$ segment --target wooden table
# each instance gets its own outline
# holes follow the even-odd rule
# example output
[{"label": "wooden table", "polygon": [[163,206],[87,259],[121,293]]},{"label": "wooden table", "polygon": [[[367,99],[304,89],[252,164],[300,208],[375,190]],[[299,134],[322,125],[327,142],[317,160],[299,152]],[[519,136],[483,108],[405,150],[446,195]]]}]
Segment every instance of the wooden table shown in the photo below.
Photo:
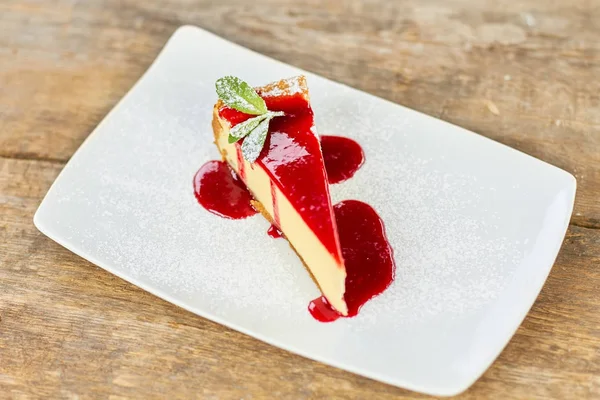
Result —
[{"label": "wooden table", "polygon": [[295,356],[191,314],[153,296],[83,260],[40,234],[32,224],[32,215],[57,174],[88,134],[147,68],[172,32],[181,24],[195,24],[259,52],[468,128],[567,170],[576,175],[579,187],[573,217],[560,255],[539,298],[512,341],[485,375],[460,398],[470,399],[493,398],[600,398],[600,6],[596,0],[547,1],[447,0],[362,1],[280,0],[227,1],[189,0],[1,0],[0,5],[0,398],[29,398],[291,398],[417,398],[421,396]]}]

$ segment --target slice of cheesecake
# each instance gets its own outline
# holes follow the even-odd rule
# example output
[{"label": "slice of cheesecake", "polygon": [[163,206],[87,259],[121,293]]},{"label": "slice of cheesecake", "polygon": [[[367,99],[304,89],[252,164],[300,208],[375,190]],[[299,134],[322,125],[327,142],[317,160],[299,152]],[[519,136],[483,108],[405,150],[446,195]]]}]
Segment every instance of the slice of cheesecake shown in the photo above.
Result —
[{"label": "slice of cheesecake", "polygon": [[316,130],[305,77],[300,76],[272,83],[255,90],[263,98],[269,111],[283,111],[285,116],[272,119],[269,126],[269,131],[262,153],[254,163],[249,163],[242,155],[241,148],[243,141],[228,143],[230,128],[254,116],[231,109],[219,100],[214,107],[212,123],[216,144],[224,158],[247,186],[256,201],[255,206],[268,220],[277,226],[303,261],[324,295],[332,306],[344,316],[348,312],[344,297],[346,272],[340,246],[336,223],[332,207],[320,143]]}]

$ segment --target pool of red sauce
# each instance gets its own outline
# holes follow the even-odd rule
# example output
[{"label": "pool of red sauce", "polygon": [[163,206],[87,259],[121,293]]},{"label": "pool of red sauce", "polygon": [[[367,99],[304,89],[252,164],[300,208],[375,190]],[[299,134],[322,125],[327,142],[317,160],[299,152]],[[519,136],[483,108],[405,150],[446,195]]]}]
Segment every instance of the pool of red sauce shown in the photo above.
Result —
[{"label": "pool of red sauce", "polygon": [[[395,266],[392,249],[386,236],[383,222],[374,209],[366,203],[355,200],[345,200],[333,206],[347,275],[344,298],[348,307],[348,317],[354,317],[366,302],[386,289],[394,279],[395,271]],[[308,309],[313,317],[322,322],[332,322],[342,316],[327,302],[326,298],[322,296],[310,302]]]},{"label": "pool of red sauce", "polygon": [[[320,147],[318,142],[311,139],[313,120],[313,113],[305,99],[300,96],[289,96],[282,98],[264,98],[269,110],[286,112],[286,116],[275,118],[271,122],[265,148],[269,150],[257,160],[270,176],[275,220],[266,233],[273,238],[281,238],[275,184],[297,189],[298,196],[292,189],[289,199],[297,209],[308,209],[316,203],[323,203],[322,209],[328,209],[329,197],[306,199],[301,195],[316,185],[327,185],[320,175],[327,179],[330,184],[339,183],[351,178],[364,162],[364,152],[357,142],[340,136],[321,136]],[[383,222],[373,208],[367,204],[356,200],[347,200],[333,206],[341,248],[347,274],[345,298],[349,311],[348,317],[356,316],[363,304],[386,289],[394,279],[395,268],[392,249],[387,239]],[[258,213],[250,203],[252,197],[243,182],[245,177],[240,146],[236,146],[238,165],[242,165],[238,177],[225,161],[209,161],[202,166],[194,177],[194,193],[199,203],[210,212],[229,219],[242,219]],[[322,241],[331,254],[337,254],[337,246],[329,212],[303,214],[307,224]],[[342,316],[328,302],[322,295],[309,303],[308,310],[314,318],[323,322],[334,321]],[[250,116],[228,108],[224,108],[220,110],[220,116],[231,122],[232,126],[247,120]],[[302,177],[294,170],[300,162],[306,174]],[[327,176],[323,176],[320,157],[322,153]],[[327,187],[315,192],[328,193]]]},{"label": "pool of red sauce", "polygon": [[327,136],[321,136],[321,145],[325,167],[329,183],[334,184],[342,182],[352,177],[364,162],[364,153],[360,145],[355,141],[351,139],[339,136]]},{"label": "pool of red sauce", "polygon": [[210,212],[225,218],[234,219],[240,219],[249,217],[257,213],[250,203],[252,197],[245,185],[232,170],[226,162],[222,161],[209,161],[198,170],[193,179],[194,193],[197,200],[202,206]]},{"label": "pool of red sauce", "polygon": [[277,238],[282,238],[283,236],[282,232],[279,229],[276,225],[272,224],[271,224],[267,231],[267,234],[271,237],[276,239]]}]

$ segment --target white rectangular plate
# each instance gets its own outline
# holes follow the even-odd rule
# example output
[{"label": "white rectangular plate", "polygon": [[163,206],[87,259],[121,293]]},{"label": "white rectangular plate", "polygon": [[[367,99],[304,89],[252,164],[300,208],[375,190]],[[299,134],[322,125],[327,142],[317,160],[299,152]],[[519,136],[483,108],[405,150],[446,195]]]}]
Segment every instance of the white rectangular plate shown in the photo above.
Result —
[{"label": "white rectangular plate", "polygon": [[[187,310],[303,356],[397,386],[436,395],[452,395],[467,389],[486,369],[506,345],[538,295],[556,257],[570,219],[577,182],[569,173],[461,128],[254,53],[197,28],[180,27],[146,74],[93,132],[64,168],[38,209],[34,221],[39,230],[73,252],[124,279]],[[209,213],[197,204],[192,189],[192,176],[205,161],[219,158],[210,126],[216,79],[229,73],[257,85],[302,73],[307,76],[319,132],[351,137],[363,146],[367,162],[350,181],[332,186],[333,201],[359,199],[372,205],[381,215],[396,256],[397,277],[388,290],[365,305],[357,317],[326,324],[315,321],[307,311],[308,302],[320,294],[302,264],[284,240],[273,240],[265,234],[268,224],[260,215],[246,220],[225,220]]]}]

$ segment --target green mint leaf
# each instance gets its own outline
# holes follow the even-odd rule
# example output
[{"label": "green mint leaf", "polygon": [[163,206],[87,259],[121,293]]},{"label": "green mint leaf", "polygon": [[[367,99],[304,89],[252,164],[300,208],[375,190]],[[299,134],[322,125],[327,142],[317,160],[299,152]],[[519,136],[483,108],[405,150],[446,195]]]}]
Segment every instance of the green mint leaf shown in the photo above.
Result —
[{"label": "green mint leaf", "polygon": [[251,118],[241,123],[236,125],[230,130],[228,139],[229,143],[234,143],[243,138],[252,132],[269,114],[264,114],[256,117]]},{"label": "green mint leaf", "polygon": [[252,163],[256,161],[260,154],[264,145],[267,136],[269,124],[271,117],[269,116],[260,122],[259,124],[244,140],[241,147],[242,153],[244,157],[248,162]]},{"label": "green mint leaf", "polygon": [[257,115],[261,115],[268,112],[265,102],[256,92],[252,87],[242,80],[233,76],[226,76],[216,81],[216,91],[220,99],[229,107],[247,114]]}]

